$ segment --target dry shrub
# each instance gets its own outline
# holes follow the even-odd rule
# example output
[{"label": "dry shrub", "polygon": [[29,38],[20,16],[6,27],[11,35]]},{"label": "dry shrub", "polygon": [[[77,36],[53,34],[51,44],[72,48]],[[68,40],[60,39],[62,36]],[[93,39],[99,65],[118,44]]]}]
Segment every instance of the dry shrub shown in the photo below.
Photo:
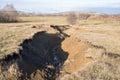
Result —
[{"label": "dry shrub", "polygon": [[68,23],[72,24],[72,25],[76,24],[78,18],[77,17],[75,13],[69,13],[69,16],[68,14],[67,19]]}]

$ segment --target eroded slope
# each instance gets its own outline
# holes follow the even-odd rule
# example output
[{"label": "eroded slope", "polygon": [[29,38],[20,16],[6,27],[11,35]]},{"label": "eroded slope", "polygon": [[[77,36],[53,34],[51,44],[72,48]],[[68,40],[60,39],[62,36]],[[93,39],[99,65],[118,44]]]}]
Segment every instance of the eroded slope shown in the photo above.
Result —
[{"label": "eroded slope", "polygon": [[[0,38],[2,42],[3,46],[1,46],[1,51],[2,51],[4,47],[4,52],[0,52],[7,55],[1,55],[3,56],[0,60],[0,78],[3,80],[58,80],[102,80],[119,80],[120,78],[120,58],[119,45],[120,47],[119,40],[119,29],[116,28],[112,29],[112,27],[105,27],[103,31],[101,27],[96,28],[92,27],[69,26],[67,25],[46,25],[44,24],[40,25],[38,24],[33,26],[20,28],[21,27],[9,27],[1,28],[1,37],[2,33],[7,36]],[[13,44],[14,47],[15,43],[17,48],[11,49],[11,48]],[[8,32],[6,32],[7,28],[8,28]],[[9,33],[9,35],[6,35],[6,33]],[[111,43],[115,43],[116,44],[111,44]]]}]

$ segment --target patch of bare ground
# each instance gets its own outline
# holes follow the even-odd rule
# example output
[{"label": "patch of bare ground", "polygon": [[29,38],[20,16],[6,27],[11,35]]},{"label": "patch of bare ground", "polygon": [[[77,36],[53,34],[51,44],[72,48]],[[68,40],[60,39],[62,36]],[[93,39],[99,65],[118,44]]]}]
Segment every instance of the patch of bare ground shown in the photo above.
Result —
[{"label": "patch of bare ground", "polygon": [[90,45],[81,41],[79,41],[73,37],[69,37],[71,38],[67,38],[62,44],[62,49],[68,52],[69,54],[69,56],[67,60],[64,65],[63,70],[64,71],[68,73],[73,73],[79,70],[85,66],[87,64],[92,61],[92,60],[85,57],[85,50],[87,50],[90,46]]}]

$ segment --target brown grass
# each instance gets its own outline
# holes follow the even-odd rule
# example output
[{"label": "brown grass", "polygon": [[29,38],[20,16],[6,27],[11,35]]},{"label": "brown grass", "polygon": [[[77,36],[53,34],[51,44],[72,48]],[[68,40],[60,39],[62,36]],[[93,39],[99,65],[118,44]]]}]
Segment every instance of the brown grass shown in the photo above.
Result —
[{"label": "brown grass", "polygon": [[5,55],[13,52],[17,52],[18,48],[20,48],[18,45],[26,38],[28,38],[32,36],[35,32],[39,31],[39,29],[34,29],[30,27],[32,26],[28,26],[14,27],[7,27],[7,25],[4,27],[0,26],[0,57],[1,57]]},{"label": "brown grass", "polygon": [[[66,38],[64,42],[62,44],[62,49],[67,52],[69,53],[68,59],[65,63],[63,67],[63,70],[71,74],[64,75],[64,77],[67,76],[67,78],[61,78],[61,80],[101,80],[99,79],[106,80],[119,80],[120,78],[119,76],[120,72],[120,40],[120,27],[119,29],[120,24],[118,22],[120,21],[106,21],[108,22],[100,21],[99,21],[86,20],[82,21],[78,24],[71,27],[67,30],[63,31],[67,34],[71,36],[70,38]],[[46,30],[51,33],[55,33],[56,31],[47,27],[43,27],[39,26],[41,22],[29,22],[31,23],[26,23],[4,24],[0,24],[0,55],[1,57],[14,51],[16,51],[21,47],[17,46],[23,41],[23,39],[30,37],[35,33],[41,30]],[[46,23],[48,24],[57,23],[53,21],[55,20],[48,22]],[[62,17],[61,20],[57,19],[58,21],[56,22],[61,23],[63,22],[63,21]],[[31,28],[34,26],[32,25],[36,25],[39,27],[35,28]],[[101,46],[105,49],[105,51],[102,49],[98,47]],[[87,58],[87,57],[91,57],[92,59]],[[90,62],[92,62],[91,64],[87,64]],[[66,21],[65,24],[67,24]]]}]

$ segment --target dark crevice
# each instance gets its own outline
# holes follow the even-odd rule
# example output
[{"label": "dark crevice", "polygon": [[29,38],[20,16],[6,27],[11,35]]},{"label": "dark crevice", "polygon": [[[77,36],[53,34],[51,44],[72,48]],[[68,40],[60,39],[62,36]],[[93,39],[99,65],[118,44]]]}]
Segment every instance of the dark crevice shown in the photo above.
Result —
[{"label": "dark crevice", "polygon": [[19,45],[22,46],[22,50],[20,50],[20,54],[21,60],[17,63],[19,63],[19,67],[22,73],[22,75],[20,79],[22,80],[29,79],[31,80],[32,78],[31,79],[31,74],[35,75],[33,76],[34,78],[37,74],[36,70],[40,70],[41,74],[40,73],[38,78],[43,78],[45,80],[55,80],[58,75],[59,77],[60,71],[60,70],[64,62],[67,58],[68,57],[68,53],[62,50],[61,46],[61,42],[65,39],[64,37],[62,38],[61,39],[60,34],[49,34],[43,31],[41,32],[39,32],[34,35],[31,39],[27,39],[23,41],[24,42]]}]

